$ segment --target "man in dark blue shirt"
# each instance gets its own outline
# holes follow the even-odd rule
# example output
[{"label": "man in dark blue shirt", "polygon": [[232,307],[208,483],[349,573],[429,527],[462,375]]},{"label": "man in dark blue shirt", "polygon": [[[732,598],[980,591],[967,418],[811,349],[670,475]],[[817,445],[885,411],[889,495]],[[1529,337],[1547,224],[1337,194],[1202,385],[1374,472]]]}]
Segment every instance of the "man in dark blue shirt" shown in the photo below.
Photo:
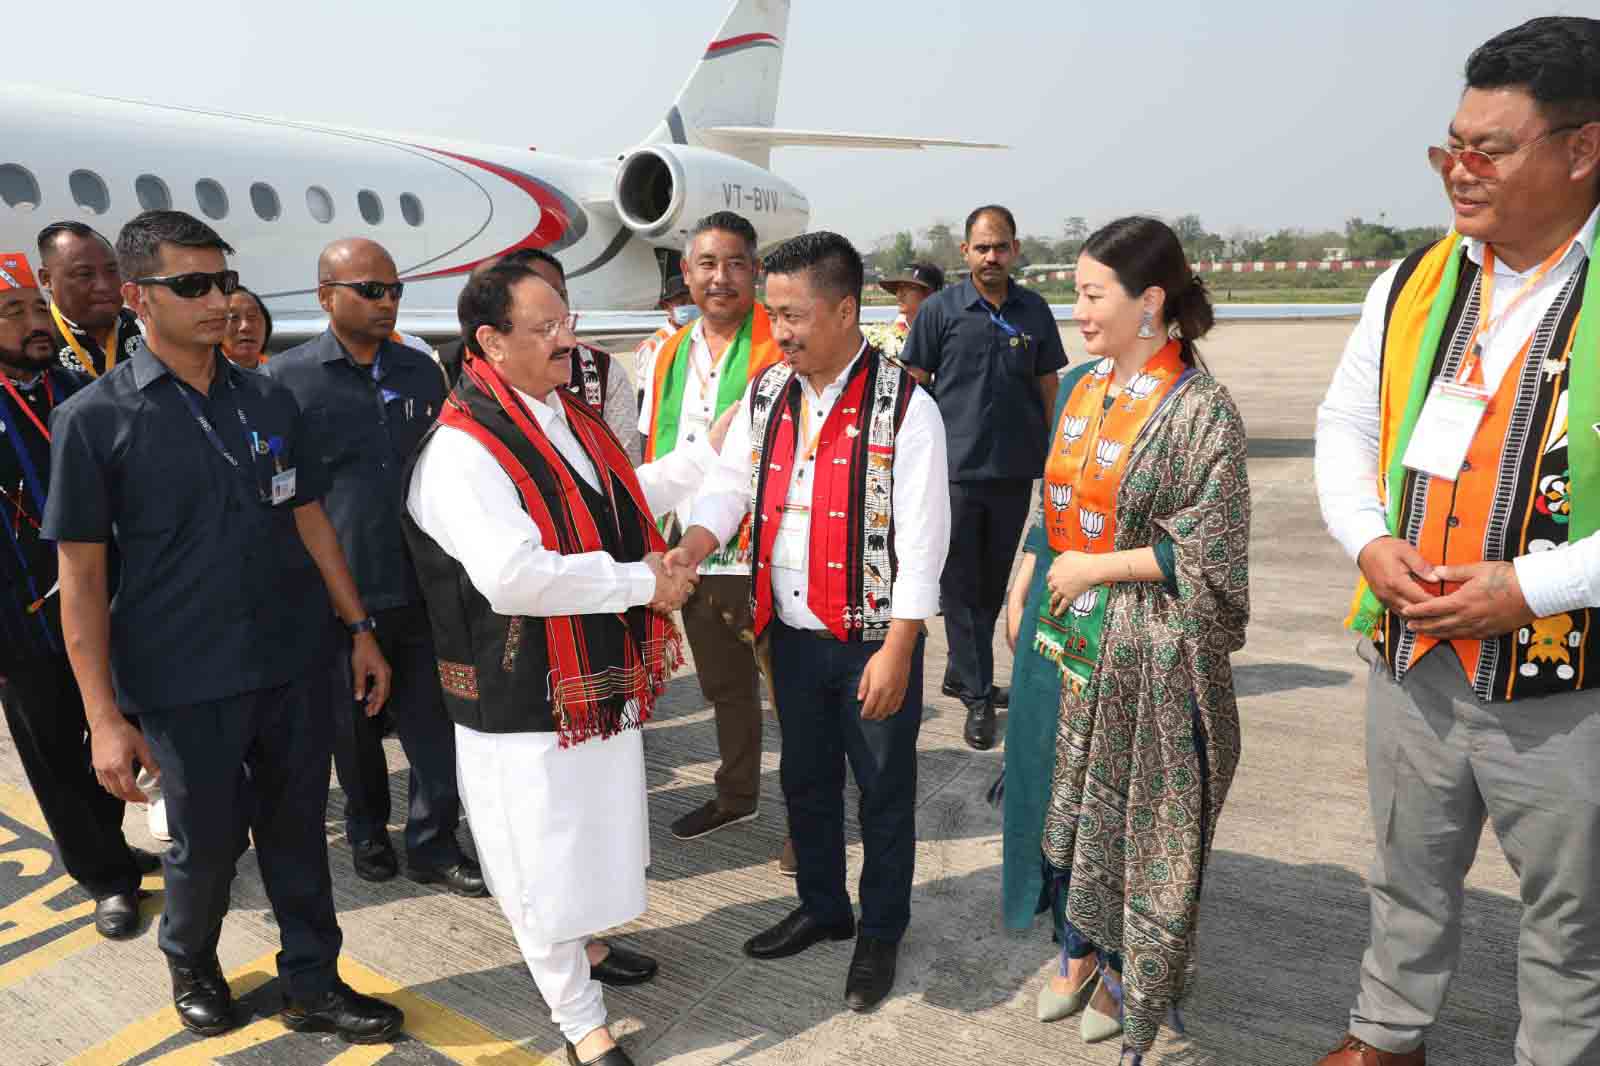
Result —
[{"label": "man in dark blue shirt", "polygon": [[[328,332],[269,361],[265,372],[294,394],[311,430],[311,440],[330,476],[323,502],[367,608],[373,612],[378,640],[395,674],[389,708],[410,767],[406,847],[408,874],[414,881],[437,882],[466,897],[487,895],[479,867],[463,854],[456,837],[460,814],[453,727],[445,712],[430,627],[401,526],[406,461],[439,413],[446,395],[444,374],[429,356],[391,340],[402,290],[393,260],[381,244],[355,237],[330,243],[318,261],[319,300],[331,318]],[[345,822],[357,875],[372,882],[393,879],[399,867],[386,829],[390,812],[389,771],[378,723],[353,696],[348,667],[334,659],[335,766],[345,797]]]},{"label": "man in dark blue shirt", "polygon": [[55,546],[39,532],[49,489],[50,437],[48,426],[53,407],[87,384],[86,377],[58,365],[47,305],[22,253],[0,253],[0,497],[0,655],[0,701],[14,745],[67,873],[95,898],[95,929],[108,938],[132,937],[139,929],[139,884],[143,875],[160,867],[156,856],[129,847],[121,829],[125,804],[99,787],[89,760],[83,702],[66,656],[60,628]]},{"label": "man in dark blue shirt", "polygon": [[[170,962],[175,1007],[185,1028],[208,1036],[237,1024],[216,954],[237,860],[250,830],[280,932],[279,975],[285,991],[284,1023],[293,1029],[332,1030],[355,1042],[383,1041],[401,1030],[400,1010],[354,992],[337,977],[341,937],[334,911],[324,826],[332,729],[326,663],[333,652],[334,610],[356,637],[350,665],[373,704],[386,698],[390,672],[320,500],[327,478],[292,394],[264,376],[237,368],[216,352],[237,278],[223,259],[232,250],[207,224],[178,211],[151,211],[133,218],[117,239],[124,298],[139,316],[147,335],[128,358],[58,409],[52,419],[52,491],[45,509],[43,536],[58,543],[63,634],[85,704],[95,771],[104,788],[128,802],[143,799],[133,777],[138,766],[160,776],[173,844],[165,856],[166,901],[157,941]],[[107,595],[107,555],[113,544],[121,564],[114,597]]]},{"label": "man in dark blue shirt", "polygon": [[941,603],[949,648],[943,693],[961,697],[968,711],[964,737],[969,746],[983,751],[994,744],[997,690],[993,687],[993,637],[1020,535],[1029,511],[1033,481],[1042,475],[1059,372],[1067,361],[1054,317],[1043,297],[1010,281],[1010,269],[1019,251],[1013,214],[1000,205],[985,205],[967,216],[963,249],[972,277],[929,297],[920,308],[900,357],[933,392],[946,425],[951,483],[952,539],[941,583]]}]

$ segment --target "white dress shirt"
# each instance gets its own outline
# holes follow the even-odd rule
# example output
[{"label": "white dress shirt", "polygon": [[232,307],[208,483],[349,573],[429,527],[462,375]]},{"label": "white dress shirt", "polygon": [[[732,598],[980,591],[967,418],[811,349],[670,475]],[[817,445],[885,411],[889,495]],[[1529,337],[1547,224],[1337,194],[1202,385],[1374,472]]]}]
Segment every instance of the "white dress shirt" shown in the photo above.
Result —
[{"label": "white dress shirt", "polygon": [[[1353,560],[1370,541],[1388,535],[1386,510],[1377,493],[1380,421],[1380,361],[1386,308],[1398,268],[1391,268],[1376,280],[1367,294],[1359,323],[1350,338],[1316,419],[1315,474],[1322,516],[1330,532]],[[1514,566],[1529,608],[1539,617],[1600,605],[1600,534],[1515,559]],[[1597,207],[1564,257],[1485,340],[1482,369],[1485,386],[1494,391],[1561,289],[1589,256],[1600,211]],[[1537,267],[1518,274],[1496,257],[1493,315],[1505,309]],[[1484,246],[1481,240],[1467,239],[1467,256],[1482,267]]]},{"label": "white dress shirt", "polygon": [[[567,556],[542,546],[541,532],[523,507],[517,488],[495,458],[469,434],[449,426],[440,426],[422,448],[408,492],[406,508],[417,525],[465,568],[470,580],[498,615],[539,617],[616,613],[651,602],[655,593],[655,577],[645,562],[620,563],[603,550]],[[639,467],[636,472],[652,514],[692,496],[718,458],[704,435],[697,434],[660,461]],[[549,404],[517,390],[552,444],[591,488],[601,490],[596,468],[571,429],[559,400]]]},{"label": "white dress shirt", "polygon": [[[939,583],[949,545],[950,515],[945,433],[937,405],[922,388],[915,388],[896,438],[892,474],[892,507],[897,568],[891,590],[891,618],[919,621],[938,613]],[[693,504],[691,524],[704,526],[722,543],[735,534],[749,508],[751,480],[750,393],[747,389],[727,436],[720,457]],[[778,536],[795,538],[798,569],[770,565],[756,573],[771,576],[774,603],[780,620],[794,628],[816,630],[827,628],[808,606],[809,539],[814,460],[802,461],[805,442],[798,442],[786,503],[807,508],[804,512],[790,512]],[[819,395],[802,375],[802,404],[806,405],[813,433],[824,424],[865,347],[865,341],[852,360]]]},{"label": "white dress shirt", "polygon": [[[724,362],[734,346],[729,344],[720,357],[713,357],[704,332],[705,323],[703,318],[696,321],[690,335],[689,365],[685,378],[679,417],[679,440],[692,431],[703,436],[716,421],[716,399],[725,369]],[[655,415],[653,390],[654,360],[667,354],[664,340],[652,353],[649,366],[640,368],[641,379],[645,385],[638,421],[639,432],[648,438]],[[735,564],[718,565],[707,563],[700,567],[701,574],[724,574],[747,575],[749,567]],[[674,509],[680,525],[686,531],[691,521],[692,499],[686,499]]]}]

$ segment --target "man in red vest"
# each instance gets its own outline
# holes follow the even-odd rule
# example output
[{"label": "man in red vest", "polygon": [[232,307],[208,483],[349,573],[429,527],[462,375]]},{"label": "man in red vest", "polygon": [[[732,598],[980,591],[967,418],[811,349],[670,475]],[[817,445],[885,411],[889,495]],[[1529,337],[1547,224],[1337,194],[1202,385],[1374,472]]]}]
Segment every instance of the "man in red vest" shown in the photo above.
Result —
[{"label": "man in red vest", "polygon": [[844,994],[849,1007],[862,1012],[881,1002],[893,985],[898,945],[909,923],[915,844],[916,747],[922,712],[924,620],[937,612],[939,580],[949,541],[950,517],[944,429],[937,406],[906,371],[866,344],[858,322],[864,270],[859,255],[844,237],[820,231],[787,241],[764,260],[773,332],[785,359],[759,374],[746,391],[720,457],[695,505],[690,528],[667,560],[672,568],[694,565],[731,537],[750,513],[754,564],[751,594],[755,633],[770,636],[775,694],[783,731],[781,778],[797,860],[800,906],[783,921],[746,942],[745,953],[760,959],[786,958],[822,941],[854,938],[858,928],[845,882],[844,785],[847,760],[859,785],[865,861],[860,884],[862,919]]},{"label": "man in red vest", "polygon": [[1367,701],[1368,776],[1377,852],[1370,874],[1371,934],[1347,1036],[1320,1066],[1422,1066],[1425,1034],[1438,1016],[1461,950],[1464,882],[1488,819],[1520,881],[1523,912],[1517,963],[1521,1020],[1514,1060],[1522,1066],[1573,1066],[1600,1061],[1600,704],[1593,652],[1600,647],[1600,311],[1600,275],[1593,262],[1600,205],[1600,20],[1537,18],[1485,43],[1468,58],[1464,91],[1443,145],[1428,149],[1454,212],[1454,231],[1375,281],[1318,416],[1315,474],[1324,520],[1363,574],[1350,621],[1372,666]]}]

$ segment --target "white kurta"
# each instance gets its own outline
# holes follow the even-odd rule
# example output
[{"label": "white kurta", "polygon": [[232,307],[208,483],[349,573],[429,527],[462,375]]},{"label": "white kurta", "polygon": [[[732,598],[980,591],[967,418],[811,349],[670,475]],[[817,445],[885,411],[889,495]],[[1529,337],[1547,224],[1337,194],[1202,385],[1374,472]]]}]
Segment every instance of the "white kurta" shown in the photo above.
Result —
[{"label": "white kurta", "polygon": [[[520,936],[544,945],[573,940],[634,919],[646,908],[645,871],[650,859],[642,739],[637,730],[560,749],[556,733],[492,734],[456,727],[459,787],[489,886]],[[463,566],[474,585],[498,613],[539,618],[561,614],[612,613],[648,603],[654,594],[654,577],[644,563],[620,563],[603,551],[568,556],[546,549],[510,478],[483,447],[462,431],[441,426],[422,448],[408,493],[407,510],[419,527]],[[657,513],[692,495],[717,456],[704,439],[692,439],[661,460],[636,470],[649,507]],[[594,464],[568,426],[562,410],[519,392],[553,445],[592,488],[599,486]]]}]

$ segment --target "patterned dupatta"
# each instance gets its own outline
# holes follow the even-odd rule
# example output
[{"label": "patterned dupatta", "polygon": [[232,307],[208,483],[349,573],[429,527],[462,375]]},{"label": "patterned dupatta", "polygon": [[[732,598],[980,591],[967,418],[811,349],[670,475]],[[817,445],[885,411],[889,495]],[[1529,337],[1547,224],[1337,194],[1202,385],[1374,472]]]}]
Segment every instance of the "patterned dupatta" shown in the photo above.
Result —
[{"label": "patterned dupatta", "polygon": [[[592,615],[551,616],[543,619],[551,669],[547,684],[562,748],[646,721],[655,701],[683,659],[680,634],[667,616],[636,608],[620,616],[624,635],[620,649],[607,650],[613,643],[601,628],[588,624]],[[441,415],[441,423],[466,432],[490,452],[512,480],[546,547],[566,555],[607,550],[594,516],[568,466],[514,390],[488,361],[470,356],[464,360],[461,388],[470,385],[499,407],[533,447],[556,482],[560,493],[553,506],[528,470],[506,444],[473,415],[469,405],[453,395]],[[650,510],[630,461],[597,413],[561,387],[550,394],[562,404],[572,431],[595,464],[604,492],[620,522],[627,512],[615,505],[619,487],[632,501],[640,536],[648,551],[666,551],[665,541],[649,518]],[[623,721],[611,711],[619,701],[636,705],[638,714]]]},{"label": "patterned dupatta", "polygon": [[[1062,552],[1105,553],[1114,550],[1117,526],[1117,495],[1135,445],[1154,414],[1187,370],[1177,340],[1159,350],[1108,408],[1106,402],[1113,371],[1112,359],[1106,358],[1079,380],[1065,405],[1044,470],[1044,524],[1051,552],[1046,567]],[[1064,680],[1078,690],[1089,682],[1100,656],[1108,589],[1102,585],[1086,590],[1059,616],[1051,611],[1049,595],[1041,599],[1034,650],[1060,667]]]}]

